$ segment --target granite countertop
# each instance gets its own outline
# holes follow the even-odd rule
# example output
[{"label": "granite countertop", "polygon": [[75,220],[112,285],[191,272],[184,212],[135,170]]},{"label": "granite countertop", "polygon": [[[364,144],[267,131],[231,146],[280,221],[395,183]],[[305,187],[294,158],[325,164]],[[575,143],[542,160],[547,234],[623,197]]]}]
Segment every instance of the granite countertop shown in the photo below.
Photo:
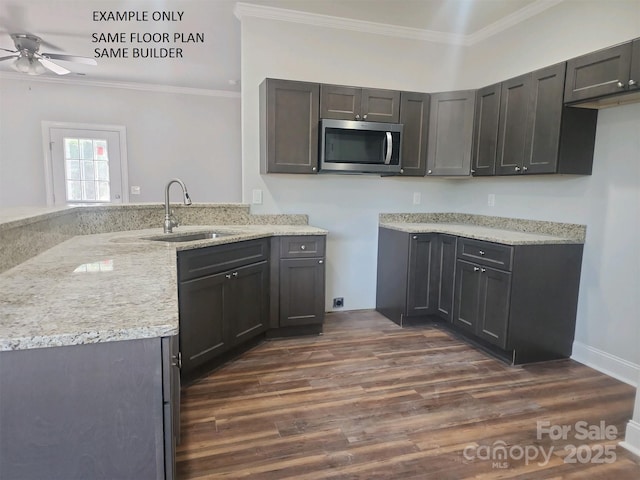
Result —
[{"label": "granite countertop", "polygon": [[538,233],[525,232],[485,226],[450,223],[439,223],[419,222],[415,223],[407,222],[382,222],[378,225],[382,227],[401,231],[409,233],[442,233],[474,239],[510,245],[560,244],[577,244],[585,243],[581,240],[576,238]]},{"label": "granite countertop", "polygon": [[178,333],[178,316],[176,251],[279,235],[326,235],[328,231],[305,225],[265,225],[226,225],[178,227],[174,234],[212,230],[231,234],[220,238],[181,243],[154,241],[145,238],[163,235],[161,228],[75,236],[0,274],[0,351],[71,345],[174,335]]}]

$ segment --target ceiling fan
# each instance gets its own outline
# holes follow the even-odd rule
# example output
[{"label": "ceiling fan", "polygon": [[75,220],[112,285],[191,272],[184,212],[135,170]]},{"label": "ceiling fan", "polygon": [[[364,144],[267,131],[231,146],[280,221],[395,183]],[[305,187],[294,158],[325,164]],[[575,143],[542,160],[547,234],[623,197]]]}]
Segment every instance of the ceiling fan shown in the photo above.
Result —
[{"label": "ceiling fan", "polygon": [[40,37],[30,34],[11,34],[16,50],[0,49],[13,54],[11,55],[0,57],[0,61],[16,59],[12,67],[18,71],[32,75],[40,75],[49,70],[59,75],[64,75],[72,72],[51,60],[59,60],[68,62],[72,62],[95,66],[98,63],[92,58],[63,54],[39,52],[42,41]]}]

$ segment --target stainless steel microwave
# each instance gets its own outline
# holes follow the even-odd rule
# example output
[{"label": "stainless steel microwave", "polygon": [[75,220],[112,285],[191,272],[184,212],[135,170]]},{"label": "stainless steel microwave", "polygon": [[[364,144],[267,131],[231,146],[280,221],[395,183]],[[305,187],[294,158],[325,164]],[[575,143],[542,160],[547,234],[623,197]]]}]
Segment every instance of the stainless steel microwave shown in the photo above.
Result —
[{"label": "stainless steel microwave", "polygon": [[322,119],[320,137],[320,172],[365,173],[376,173],[383,174],[400,173],[401,167],[401,145],[403,125],[386,123],[327,119]]}]

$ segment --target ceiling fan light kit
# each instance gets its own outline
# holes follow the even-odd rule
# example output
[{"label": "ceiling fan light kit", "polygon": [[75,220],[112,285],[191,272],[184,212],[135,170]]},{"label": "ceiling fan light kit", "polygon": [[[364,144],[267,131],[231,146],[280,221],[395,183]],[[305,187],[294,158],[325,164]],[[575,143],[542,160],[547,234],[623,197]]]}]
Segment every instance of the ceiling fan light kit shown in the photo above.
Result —
[{"label": "ceiling fan light kit", "polygon": [[46,72],[45,67],[35,58],[27,56],[22,56],[17,58],[13,65],[13,67],[16,71],[30,75],[40,75]]},{"label": "ceiling fan light kit", "polygon": [[72,72],[51,60],[59,60],[96,66],[97,62],[92,58],[53,53],[39,53],[40,46],[42,41],[39,37],[29,34],[11,34],[16,50],[0,49],[12,53],[11,55],[0,58],[0,61],[15,59],[11,67],[18,72],[30,75],[40,75],[51,71],[61,76]]}]

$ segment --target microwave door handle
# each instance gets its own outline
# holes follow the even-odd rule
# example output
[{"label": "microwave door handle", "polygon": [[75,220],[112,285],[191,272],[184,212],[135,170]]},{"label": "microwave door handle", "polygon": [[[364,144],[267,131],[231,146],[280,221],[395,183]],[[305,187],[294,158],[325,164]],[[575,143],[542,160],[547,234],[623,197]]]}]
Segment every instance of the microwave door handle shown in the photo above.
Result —
[{"label": "microwave door handle", "polygon": [[386,134],[386,153],[384,162],[385,166],[390,164],[393,148],[393,138],[391,132],[387,131]]}]

